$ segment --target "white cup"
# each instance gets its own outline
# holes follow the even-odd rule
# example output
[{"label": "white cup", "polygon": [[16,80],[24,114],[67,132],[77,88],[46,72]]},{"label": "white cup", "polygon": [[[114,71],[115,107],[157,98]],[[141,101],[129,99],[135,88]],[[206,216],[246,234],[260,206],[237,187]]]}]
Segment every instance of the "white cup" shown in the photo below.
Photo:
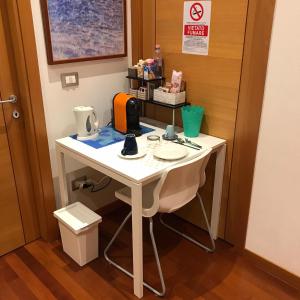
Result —
[{"label": "white cup", "polygon": [[175,129],[173,125],[167,125],[166,129],[165,136],[167,139],[173,139],[175,136]]}]

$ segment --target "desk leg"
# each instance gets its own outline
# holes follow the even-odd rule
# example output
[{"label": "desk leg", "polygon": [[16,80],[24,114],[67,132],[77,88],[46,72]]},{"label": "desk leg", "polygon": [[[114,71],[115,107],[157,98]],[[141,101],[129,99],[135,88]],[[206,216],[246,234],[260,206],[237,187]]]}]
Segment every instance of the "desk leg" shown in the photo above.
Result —
[{"label": "desk leg", "polygon": [[60,207],[64,207],[68,205],[68,192],[67,188],[66,171],[65,164],[64,153],[57,149],[56,152],[57,161],[58,171],[59,182],[60,192]]},{"label": "desk leg", "polygon": [[139,298],[143,298],[143,243],[142,214],[142,184],[137,184],[132,187],[132,232],[133,254],[133,266],[134,288],[134,294]]},{"label": "desk leg", "polygon": [[215,174],[214,182],[213,201],[212,206],[211,225],[213,238],[216,240],[218,236],[219,219],[220,215],[221,206],[222,194],[223,179],[225,163],[226,153],[226,145],[222,145],[217,151],[216,163]]}]

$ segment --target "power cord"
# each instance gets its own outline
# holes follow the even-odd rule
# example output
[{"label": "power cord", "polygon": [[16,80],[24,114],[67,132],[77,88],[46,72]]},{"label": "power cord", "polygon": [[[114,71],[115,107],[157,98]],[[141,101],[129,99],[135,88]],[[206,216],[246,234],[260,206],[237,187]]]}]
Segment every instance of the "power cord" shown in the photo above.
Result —
[{"label": "power cord", "polygon": [[104,189],[109,186],[112,181],[111,177],[105,176],[102,178],[96,183],[93,182],[91,185],[91,189],[90,192],[95,193],[100,191]]}]

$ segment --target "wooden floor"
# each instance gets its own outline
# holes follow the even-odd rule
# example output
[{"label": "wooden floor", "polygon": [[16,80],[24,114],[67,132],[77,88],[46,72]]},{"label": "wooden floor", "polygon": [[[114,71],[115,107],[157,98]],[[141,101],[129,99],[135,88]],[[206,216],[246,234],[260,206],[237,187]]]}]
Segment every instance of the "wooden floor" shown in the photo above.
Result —
[{"label": "wooden floor", "polygon": [[[101,299],[136,299],[132,294],[132,280],[108,264],[103,258],[103,248],[121,220],[125,215],[127,211],[121,210],[105,216],[100,228],[101,252],[100,258],[81,268],[63,253],[61,245],[59,241],[50,244],[40,240],[32,243],[0,258],[0,299],[7,300],[56,299],[65,300],[78,299],[82,300]],[[252,266],[245,258],[238,256],[234,249],[222,241],[218,241],[216,254],[208,254],[190,243],[173,234],[156,222],[155,231],[167,288],[165,299],[235,299],[300,299],[300,294],[294,290]],[[130,223],[120,237],[111,254],[119,262],[126,266],[131,266],[130,231]],[[144,226],[145,234],[145,279],[159,287],[159,282],[149,238],[146,232],[147,222]],[[171,220],[193,234],[204,237],[203,232],[190,225],[183,225],[181,221],[171,215]],[[145,299],[159,299],[145,289]]]}]

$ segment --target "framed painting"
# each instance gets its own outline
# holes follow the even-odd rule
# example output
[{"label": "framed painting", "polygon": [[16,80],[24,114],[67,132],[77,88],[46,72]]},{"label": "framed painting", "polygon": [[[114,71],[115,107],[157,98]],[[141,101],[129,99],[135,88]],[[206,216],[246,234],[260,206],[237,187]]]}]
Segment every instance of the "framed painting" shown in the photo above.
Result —
[{"label": "framed painting", "polygon": [[126,5],[126,0],[40,0],[43,18],[48,64],[52,65],[58,64],[121,57],[127,56]]}]

